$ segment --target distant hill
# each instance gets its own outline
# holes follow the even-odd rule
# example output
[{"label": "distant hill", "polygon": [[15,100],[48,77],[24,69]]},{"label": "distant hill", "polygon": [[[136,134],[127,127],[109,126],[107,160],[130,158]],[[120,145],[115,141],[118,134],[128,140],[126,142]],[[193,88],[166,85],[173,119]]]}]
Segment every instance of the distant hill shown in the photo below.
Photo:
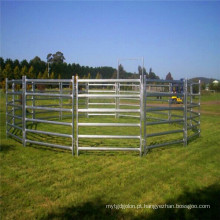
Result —
[{"label": "distant hill", "polygon": [[201,80],[201,83],[203,83],[207,84],[214,81],[214,80],[218,80],[219,82],[219,79],[210,78],[202,77],[196,77],[189,79],[192,80]]}]

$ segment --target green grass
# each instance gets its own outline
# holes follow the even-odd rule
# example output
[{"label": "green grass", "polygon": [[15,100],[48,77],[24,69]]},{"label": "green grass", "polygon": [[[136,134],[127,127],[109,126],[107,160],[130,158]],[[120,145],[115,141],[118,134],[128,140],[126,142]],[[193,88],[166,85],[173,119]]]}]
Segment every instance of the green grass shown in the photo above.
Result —
[{"label": "green grass", "polygon": [[[186,148],[181,144],[169,147],[152,150],[145,156],[140,158],[136,152],[93,152],[81,153],[79,157],[73,157],[69,151],[55,149],[34,145],[24,147],[16,141],[5,136],[5,97],[1,92],[1,116],[1,201],[1,219],[146,219],[218,219],[220,204],[220,183],[219,161],[220,151],[219,147],[220,139],[220,116],[203,113],[201,117],[201,138],[193,139]],[[211,209],[106,209],[107,204],[155,205],[162,204],[206,204],[211,205]],[[50,129],[58,132],[56,127],[39,124],[37,129]],[[127,144],[133,146],[129,140],[120,141],[120,146]],[[219,112],[219,107],[211,106],[212,112]],[[94,146],[102,144],[101,140],[93,140]],[[215,94],[211,100],[219,100],[219,94]],[[83,132],[95,132],[90,128],[84,128]],[[210,97],[202,97],[202,101],[209,101]],[[70,129],[66,128],[61,131],[69,134]],[[113,140],[109,140],[107,144],[115,144]],[[104,118],[108,122],[114,119]],[[85,120],[91,121],[96,119],[90,118]],[[105,132],[112,133],[111,128]],[[58,141],[53,139],[47,141]],[[41,137],[43,141],[46,137]],[[134,131],[125,131],[129,133]]]}]

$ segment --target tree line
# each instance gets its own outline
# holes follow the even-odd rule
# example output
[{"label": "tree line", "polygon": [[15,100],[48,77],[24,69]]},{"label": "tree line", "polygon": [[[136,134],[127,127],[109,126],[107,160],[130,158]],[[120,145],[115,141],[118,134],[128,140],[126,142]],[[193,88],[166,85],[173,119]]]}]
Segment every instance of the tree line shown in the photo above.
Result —
[{"label": "tree line", "polygon": [[[117,69],[110,67],[106,66],[100,67],[96,67],[82,66],[76,63],[68,64],[64,62],[65,58],[62,53],[58,51],[54,54],[49,53],[46,58],[47,58],[47,62],[43,61],[37,56],[30,60],[29,62],[25,59],[21,61],[17,60],[7,59],[4,60],[1,56],[0,59],[0,79],[1,87],[3,83],[4,85],[5,78],[12,79],[21,79],[25,74],[29,78],[48,79],[46,78],[55,79],[71,79],[72,75],[76,75],[80,78],[104,79],[117,78]],[[125,71],[123,66],[119,64],[119,77],[123,79],[124,78],[138,78],[142,73],[142,67],[138,67],[138,73],[133,73]],[[144,74],[146,74],[147,78],[154,79],[160,79],[152,70],[150,67],[149,74],[144,67],[143,70]]]}]

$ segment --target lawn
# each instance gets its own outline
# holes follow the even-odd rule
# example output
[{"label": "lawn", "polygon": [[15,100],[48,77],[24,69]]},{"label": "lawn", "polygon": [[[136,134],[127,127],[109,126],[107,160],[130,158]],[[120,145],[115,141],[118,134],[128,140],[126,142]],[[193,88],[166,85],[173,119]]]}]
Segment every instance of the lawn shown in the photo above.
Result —
[{"label": "lawn", "polygon": [[[1,91],[0,109],[1,125],[1,201],[1,219],[219,219],[220,197],[220,162],[220,151],[219,147],[220,139],[220,106],[217,102],[220,98],[219,94],[202,96],[202,105],[201,128],[201,137],[193,140],[185,147],[181,144],[152,150],[146,156],[140,157],[134,152],[93,152],[81,153],[79,157],[73,157],[70,151],[61,150],[35,145],[25,147],[11,138],[6,139],[5,130],[5,98]],[[177,204],[188,205],[210,205],[210,209],[182,209],[162,208],[154,209],[144,208],[144,205],[160,205],[173,205]],[[113,204],[135,205],[140,208],[106,208],[106,205],[115,205]],[[120,145],[131,144],[130,140],[126,140]],[[214,104],[207,104],[208,101],[214,101]],[[39,125],[43,130],[45,125]],[[62,131],[68,133],[68,129]],[[57,129],[51,127],[52,131]],[[109,122],[109,118],[104,119]]]}]

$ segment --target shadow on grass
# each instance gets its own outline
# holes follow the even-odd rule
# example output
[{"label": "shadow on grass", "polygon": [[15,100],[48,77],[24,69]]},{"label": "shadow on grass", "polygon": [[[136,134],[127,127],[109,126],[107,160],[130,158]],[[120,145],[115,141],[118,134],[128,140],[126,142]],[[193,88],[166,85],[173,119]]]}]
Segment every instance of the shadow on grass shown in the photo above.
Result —
[{"label": "shadow on grass", "polygon": [[14,150],[15,147],[11,145],[7,145],[4,144],[0,145],[0,152],[5,153],[7,153],[9,151]]},{"label": "shadow on grass", "polygon": [[[123,209],[114,209],[106,208],[106,204],[103,200],[99,198],[89,202],[87,202],[79,206],[75,206],[65,207],[57,210],[56,212],[47,214],[47,217],[41,218],[45,220],[48,219],[113,219],[151,219],[149,220],[158,219],[206,219],[220,219],[220,215],[219,211],[220,205],[220,185],[212,185],[208,187],[200,190],[200,189],[193,192],[186,191],[175,199],[167,200],[164,204],[171,205],[177,205],[175,204],[184,205],[188,205],[190,204],[199,206],[200,205],[210,205],[211,208],[190,209],[182,208],[166,208],[152,209],[153,212],[147,214],[143,208],[140,215],[135,215],[130,208],[129,212],[124,212]],[[107,204],[117,204],[117,202],[111,202]]]}]

